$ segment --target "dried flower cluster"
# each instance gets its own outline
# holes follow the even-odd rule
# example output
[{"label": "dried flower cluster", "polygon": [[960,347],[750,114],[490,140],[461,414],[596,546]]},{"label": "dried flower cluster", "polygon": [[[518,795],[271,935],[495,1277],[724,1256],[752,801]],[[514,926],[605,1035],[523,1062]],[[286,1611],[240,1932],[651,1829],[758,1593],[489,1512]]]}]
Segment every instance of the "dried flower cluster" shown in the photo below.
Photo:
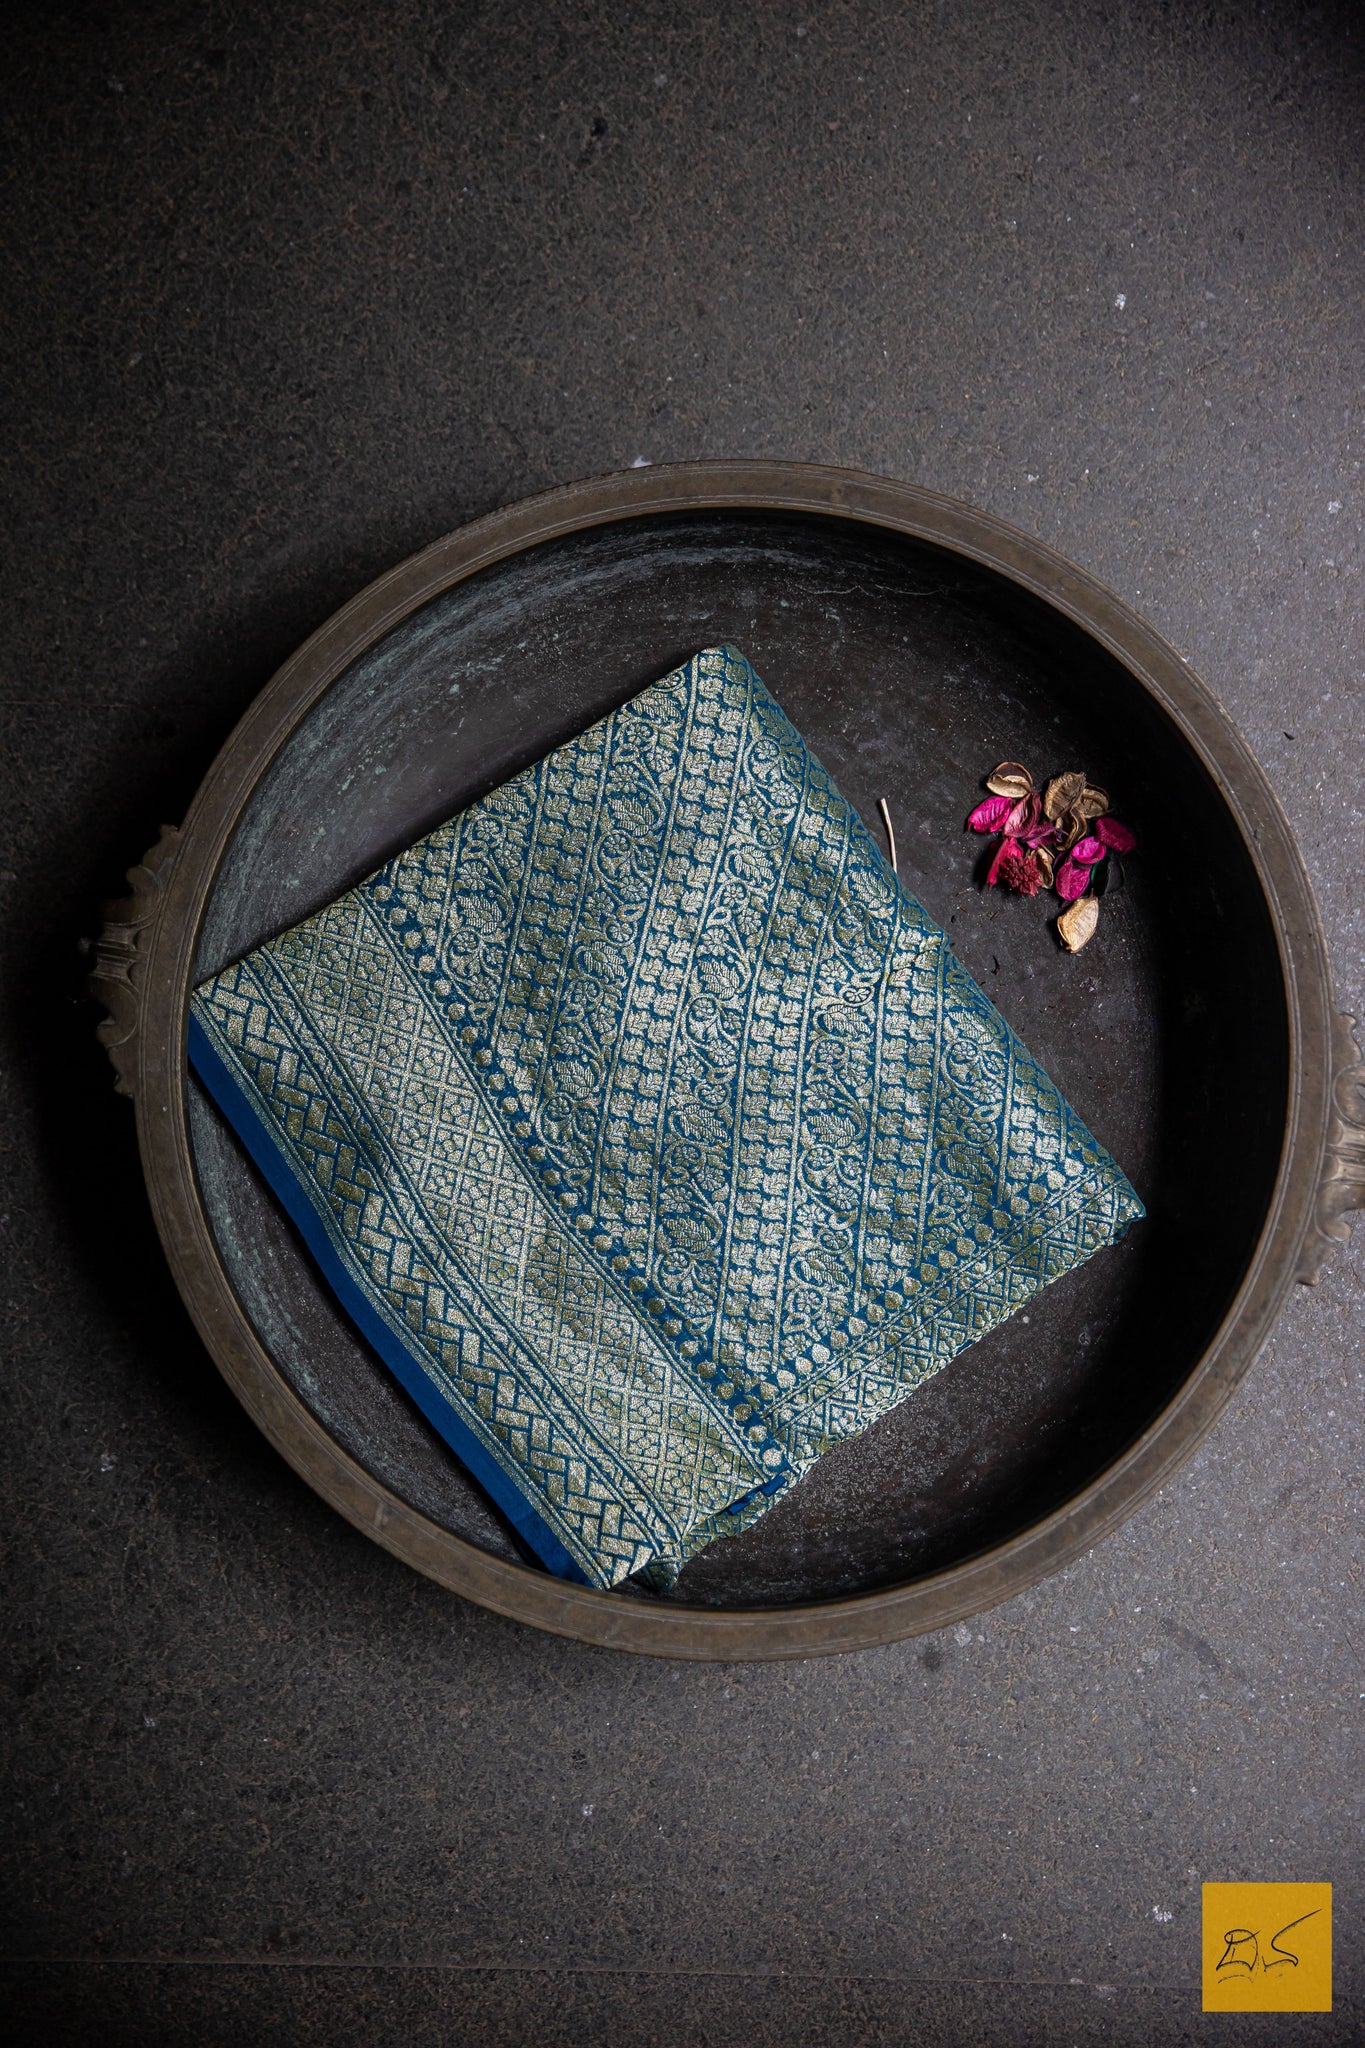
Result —
[{"label": "dried flower cluster", "polygon": [[1069,907],[1058,917],[1057,932],[1066,949],[1075,953],[1091,939],[1098,923],[1098,899],[1109,882],[1108,856],[1132,852],[1136,842],[1132,831],[1109,813],[1109,795],[1076,770],[1053,777],[1041,792],[1035,789],[1030,772],[1016,762],[1001,762],[985,780],[990,796],[973,810],[966,822],[975,832],[1000,834],[986,877],[987,885],[1001,884],[1028,897],[1052,887]]}]

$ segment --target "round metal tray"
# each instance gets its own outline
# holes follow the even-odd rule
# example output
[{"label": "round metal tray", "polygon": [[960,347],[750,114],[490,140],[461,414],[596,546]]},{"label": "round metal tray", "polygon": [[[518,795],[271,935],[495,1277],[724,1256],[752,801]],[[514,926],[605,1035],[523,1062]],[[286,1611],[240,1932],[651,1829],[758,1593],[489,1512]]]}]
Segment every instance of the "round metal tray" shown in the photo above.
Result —
[{"label": "round metal tray", "polygon": [[[978,1611],[1040,1578],[1114,1527],[1191,1451],[1254,1356],[1292,1279],[1309,1279],[1365,1192],[1361,1071],[1348,1023],[1334,1011],[1320,922],[1290,831],[1253,759],[1214,700],[1169,646],[1111,593],[1039,543],[968,507],[888,480],[796,464],[708,463],[637,471],[560,488],[474,523],[379,579],[313,636],[252,705],[204,781],[187,818],[130,875],[134,897],[111,910],[95,973],[120,1086],[133,1095],[151,1203],[179,1287],[218,1366],[272,1442],[322,1496],[400,1557],[471,1599],[544,1628],[637,1652],[730,1659],[818,1654],[889,1641]],[[903,879],[1145,1197],[1150,1219],[953,1364],[861,1439],[834,1452],[755,1529],[697,1558],[670,1598],[569,1586],[526,1561],[498,1516],[352,1329],[253,1171],[185,1070],[185,1003],[195,981],[332,897],[400,848],[686,657],[719,639],[738,643],[872,828],[883,794],[896,821]],[[1045,904],[978,888],[980,842],[961,827],[985,769],[1005,755],[1043,775],[1077,765],[1105,784],[1141,839],[1125,891],[1104,901],[1099,935],[1079,957],[1060,953]]]}]

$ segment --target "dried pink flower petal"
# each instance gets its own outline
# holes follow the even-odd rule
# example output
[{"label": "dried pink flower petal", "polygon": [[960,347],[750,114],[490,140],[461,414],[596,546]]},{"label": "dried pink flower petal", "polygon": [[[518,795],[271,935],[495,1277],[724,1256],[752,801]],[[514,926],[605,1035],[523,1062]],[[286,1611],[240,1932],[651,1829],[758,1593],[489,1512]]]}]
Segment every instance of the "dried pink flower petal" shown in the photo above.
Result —
[{"label": "dried pink flower petal", "polygon": [[1093,824],[1093,835],[1107,847],[1120,855],[1131,852],[1136,847],[1136,838],[1132,831],[1113,816],[1105,815],[1096,819]]},{"label": "dried pink flower petal", "polygon": [[1074,901],[1085,894],[1090,885],[1091,878],[1090,867],[1069,856],[1056,873],[1055,884],[1058,895],[1067,901]]},{"label": "dried pink flower petal", "polygon": [[996,848],[986,875],[986,886],[994,886],[1000,879],[1003,865],[1010,853],[1018,850],[1017,842],[1005,836],[1000,841]]},{"label": "dried pink flower petal", "polygon": [[1007,796],[993,795],[981,802],[969,815],[967,823],[970,828],[982,834],[1002,830],[1004,820],[1011,810],[1013,801]]},{"label": "dried pink flower petal", "polygon": [[1000,828],[1008,837],[1017,837],[1038,824],[1041,811],[1041,803],[1036,793],[1030,793],[1014,803]]},{"label": "dried pink flower petal", "polygon": [[1093,891],[1103,893],[1112,871],[1106,864],[1107,855],[1129,853],[1137,843],[1132,831],[1109,813],[1107,792],[1075,769],[1052,777],[1041,790],[1034,787],[1030,773],[1018,763],[1000,762],[985,783],[990,796],[972,810],[966,822],[972,831],[1000,834],[991,854],[985,881],[1030,896],[1053,887],[1065,906],[1056,926],[1061,944],[1073,952],[1086,945],[1096,929],[1099,908]]},{"label": "dried pink flower petal", "polygon": [[1057,827],[1043,819],[1020,835],[1027,846],[1034,849],[1053,845],[1057,838]]}]

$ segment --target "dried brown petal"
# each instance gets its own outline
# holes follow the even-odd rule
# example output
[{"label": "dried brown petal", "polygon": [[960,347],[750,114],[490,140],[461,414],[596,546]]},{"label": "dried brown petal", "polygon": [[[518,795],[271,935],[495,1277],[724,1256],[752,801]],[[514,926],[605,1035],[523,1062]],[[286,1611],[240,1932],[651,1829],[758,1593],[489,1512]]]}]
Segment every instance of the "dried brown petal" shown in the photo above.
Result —
[{"label": "dried brown petal", "polygon": [[1086,822],[1077,808],[1067,810],[1058,822],[1057,826],[1062,850],[1067,852],[1085,832]]},{"label": "dried brown petal", "polygon": [[1042,878],[1043,887],[1048,888],[1053,887],[1054,877],[1054,865],[1052,853],[1045,847],[1040,847],[1035,850],[1035,855]]},{"label": "dried brown petal", "polygon": [[1109,799],[1107,793],[1097,786],[1086,784],[1074,806],[1087,822],[1105,814],[1109,807]]},{"label": "dried brown petal", "polygon": [[1099,912],[1098,901],[1092,894],[1076,899],[1057,921],[1058,935],[1065,949],[1072,953],[1077,952],[1087,944],[1097,928]]},{"label": "dried brown petal", "polygon": [[1056,822],[1076,803],[1086,786],[1085,776],[1080,771],[1071,771],[1051,779],[1047,785],[1044,794],[1044,811],[1049,820]]},{"label": "dried brown petal", "polygon": [[1024,798],[1033,790],[1033,782],[1029,771],[1017,763],[1006,761],[999,763],[986,780],[986,788],[995,794],[1009,797],[1016,802]]}]

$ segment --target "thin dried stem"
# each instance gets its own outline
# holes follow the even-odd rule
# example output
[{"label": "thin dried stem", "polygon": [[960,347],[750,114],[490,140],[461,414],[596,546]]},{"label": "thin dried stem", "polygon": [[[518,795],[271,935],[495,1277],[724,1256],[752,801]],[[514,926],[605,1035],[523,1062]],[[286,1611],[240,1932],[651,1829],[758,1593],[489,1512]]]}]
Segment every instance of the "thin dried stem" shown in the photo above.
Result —
[{"label": "thin dried stem", "polygon": [[890,864],[894,873],[898,873],[896,842],[890,814],[886,798],[884,796],[879,799],[879,807],[884,824],[888,843]]}]

